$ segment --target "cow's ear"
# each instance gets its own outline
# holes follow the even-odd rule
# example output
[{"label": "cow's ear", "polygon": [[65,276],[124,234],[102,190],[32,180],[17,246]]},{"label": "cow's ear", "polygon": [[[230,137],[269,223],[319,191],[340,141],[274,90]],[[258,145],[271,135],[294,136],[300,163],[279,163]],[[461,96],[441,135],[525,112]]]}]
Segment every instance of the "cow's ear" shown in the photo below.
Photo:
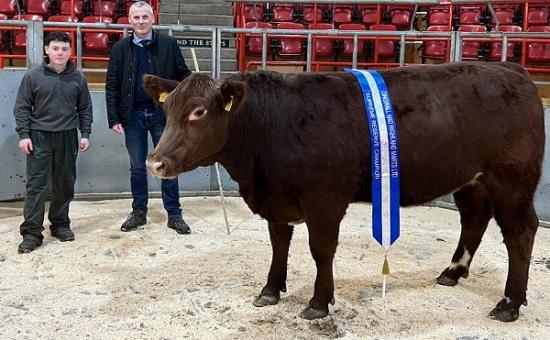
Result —
[{"label": "cow's ear", "polygon": [[240,106],[244,101],[246,96],[246,83],[241,81],[229,80],[222,83],[219,89],[221,96],[222,102],[221,104],[225,111],[230,112],[238,110]]},{"label": "cow's ear", "polygon": [[168,95],[179,83],[178,81],[165,79],[159,77],[154,75],[146,74],[145,73],[143,85],[145,90],[149,94],[156,104],[162,106],[166,99]]}]

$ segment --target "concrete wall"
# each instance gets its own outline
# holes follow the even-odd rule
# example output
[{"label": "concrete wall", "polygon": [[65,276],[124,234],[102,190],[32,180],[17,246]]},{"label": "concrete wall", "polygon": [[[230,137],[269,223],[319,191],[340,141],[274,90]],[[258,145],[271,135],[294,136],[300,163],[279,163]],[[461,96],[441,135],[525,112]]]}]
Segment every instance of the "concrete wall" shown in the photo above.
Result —
[{"label": "concrete wall", "polygon": [[[94,108],[94,121],[92,129],[91,142],[92,147],[88,152],[79,154],[78,163],[76,191],[83,194],[101,194],[129,192],[129,160],[124,144],[124,136],[116,135],[108,128],[104,96],[104,92],[92,92],[92,97]],[[18,151],[18,137],[15,132],[15,124],[12,111],[18,86],[24,72],[18,71],[0,70],[0,79],[2,90],[0,97],[0,182],[0,200],[16,199],[24,197],[25,173],[25,157]],[[546,156],[544,162],[543,175],[537,191],[535,204],[540,220],[550,221],[550,107],[545,109],[546,129]],[[208,191],[213,191],[217,190],[216,178],[212,167],[198,169],[180,176],[180,190],[189,192]],[[237,184],[233,182],[222,168],[222,177],[225,190],[237,191]],[[149,186],[152,191],[160,191],[160,180],[150,177]],[[450,197],[443,197],[442,201],[452,202]]]}]

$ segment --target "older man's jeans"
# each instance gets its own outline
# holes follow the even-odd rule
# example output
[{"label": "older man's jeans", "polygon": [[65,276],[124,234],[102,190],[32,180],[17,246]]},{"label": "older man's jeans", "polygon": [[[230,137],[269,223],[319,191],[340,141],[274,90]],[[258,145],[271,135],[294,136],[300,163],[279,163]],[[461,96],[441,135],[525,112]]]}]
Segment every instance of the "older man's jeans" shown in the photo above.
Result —
[{"label": "older man's jeans", "polygon": [[[131,184],[131,188],[133,199],[132,208],[147,211],[148,195],[148,191],[147,172],[145,163],[148,152],[148,132],[151,136],[153,145],[156,146],[165,128],[165,122],[162,111],[154,109],[132,109],[130,122],[125,128],[125,138],[130,160]],[[161,188],[163,204],[169,216],[181,216],[181,210],[179,200],[179,191],[178,178],[171,180],[162,179]]]}]

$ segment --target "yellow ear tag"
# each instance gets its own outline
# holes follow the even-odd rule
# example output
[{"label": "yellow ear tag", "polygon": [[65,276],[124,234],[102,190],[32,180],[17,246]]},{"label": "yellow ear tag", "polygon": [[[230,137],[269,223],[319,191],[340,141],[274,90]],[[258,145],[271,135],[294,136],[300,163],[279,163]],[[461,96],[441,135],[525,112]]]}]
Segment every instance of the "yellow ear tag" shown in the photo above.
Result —
[{"label": "yellow ear tag", "polygon": [[168,92],[164,92],[160,93],[158,101],[162,103],[164,103],[166,100],[169,94]]},{"label": "yellow ear tag", "polygon": [[229,112],[231,110],[233,103],[233,95],[231,95],[230,99],[226,104],[224,108],[224,110]]}]

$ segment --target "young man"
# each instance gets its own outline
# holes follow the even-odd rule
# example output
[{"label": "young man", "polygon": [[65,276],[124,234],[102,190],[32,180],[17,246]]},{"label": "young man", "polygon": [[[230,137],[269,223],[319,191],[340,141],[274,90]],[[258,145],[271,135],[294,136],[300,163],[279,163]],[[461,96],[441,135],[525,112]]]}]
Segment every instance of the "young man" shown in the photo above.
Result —
[{"label": "young man", "polygon": [[[42,244],[45,203],[51,175],[51,201],[48,216],[51,234],[62,242],[75,240],[75,236],[70,228],[69,205],[73,198],[76,175],[76,161],[78,150],[85,151],[90,147],[89,137],[92,121],[92,104],[86,80],[81,72],[77,71],[69,58],[71,54],[71,39],[66,33],[54,32],[46,36],[44,49],[47,56],[43,65],[33,68],[25,74],[19,88],[14,109],[20,150],[27,155],[27,178],[24,208],[24,221],[20,227],[20,233],[23,237],[23,241],[18,248],[19,253],[29,253]],[[77,128],[81,131],[81,138],[79,142]]]},{"label": "young man", "polygon": [[[125,134],[125,140],[130,160],[130,180],[133,199],[132,206],[133,210],[121,227],[124,232],[131,231],[146,223],[148,196],[147,172],[145,163],[148,150],[148,134],[150,134],[154,146],[158,143],[166,123],[162,109],[155,105],[143,88],[143,74],[153,74],[165,78],[181,81],[191,73],[187,67],[175,39],[152,30],[154,18],[152,7],[143,1],[133,3],[129,10],[129,20],[134,32],[128,37],[120,40],[112,48],[108,66],[106,85],[106,97],[109,126],[116,134]],[[180,234],[188,234],[192,230],[182,218],[182,212],[179,201],[179,187],[177,178],[173,180],[162,180],[161,187],[163,203],[168,215],[167,226]]]}]

